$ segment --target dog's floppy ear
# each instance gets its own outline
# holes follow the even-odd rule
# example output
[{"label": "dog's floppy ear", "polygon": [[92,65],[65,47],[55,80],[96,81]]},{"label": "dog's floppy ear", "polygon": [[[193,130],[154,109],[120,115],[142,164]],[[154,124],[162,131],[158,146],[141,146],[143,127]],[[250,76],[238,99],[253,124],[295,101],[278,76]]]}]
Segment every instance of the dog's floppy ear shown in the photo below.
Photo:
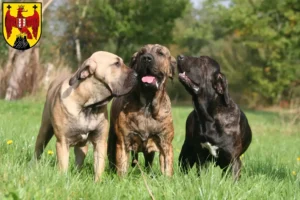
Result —
[{"label": "dog's floppy ear", "polygon": [[168,76],[169,78],[173,80],[173,76],[175,75],[175,71],[177,63],[176,59],[172,56],[171,55],[170,62],[170,70]]},{"label": "dog's floppy ear", "polygon": [[129,67],[133,69],[136,69],[137,59],[138,52],[136,52],[132,55],[129,65]]},{"label": "dog's floppy ear", "polygon": [[87,59],[78,69],[75,73],[71,78],[69,81],[69,85],[72,86],[78,82],[79,81],[85,79],[89,76],[93,74],[94,74],[95,71],[97,66],[96,62],[90,59]]},{"label": "dog's floppy ear", "polygon": [[219,72],[215,76],[214,87],[215,89],[218,94],[223,96],[225,105],[227,106],[229,103],[229,98],[228,87],[228,83],[226,78],[225,75]]}]

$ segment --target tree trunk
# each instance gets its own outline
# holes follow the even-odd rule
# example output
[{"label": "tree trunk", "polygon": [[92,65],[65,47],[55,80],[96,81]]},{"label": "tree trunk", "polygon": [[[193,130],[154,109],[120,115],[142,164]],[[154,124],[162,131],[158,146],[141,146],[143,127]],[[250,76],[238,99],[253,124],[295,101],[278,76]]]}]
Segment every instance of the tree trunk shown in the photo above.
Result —
[{"label": "tree trunk", "polygon": [[31,60],[30,60],[33,49],[29,49],[25,51],[18,51],[14,54],[12,63],[11,65],[13,68],[10,78],[8,82],[8,87],[6,91],[5,100],[15,100],[23,96],[25,92],[31,92],[30,89],[32,88],[27,88],[30,86],[29,81],[31,78],[27,72],[28,66],[30,64]]},{"label": "tree trunk", "polygon": [[[75,46],[77,62],[78,66],[80,66],[82,61],[82,57],[80,43],[79,35],[81,26],[82,26],[82,22],[86,15],[87,7],[88,9],[89,0],[86,0],[86,4],[83,8],[81,15],[78,21],[78,23],[75,29],[75,35],[74,33],[75,39]],[[79,1],[80,0],[77,0],[76,3],[77,8],[80,8]]]}]

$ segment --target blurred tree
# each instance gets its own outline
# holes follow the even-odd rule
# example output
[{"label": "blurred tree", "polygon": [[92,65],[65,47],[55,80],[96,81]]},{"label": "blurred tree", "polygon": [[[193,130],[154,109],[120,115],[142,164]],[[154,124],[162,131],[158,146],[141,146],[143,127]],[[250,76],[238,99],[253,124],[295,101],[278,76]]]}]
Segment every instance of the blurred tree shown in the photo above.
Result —
[{"label": "blurred tree", "polygon": [[[181,48],[180,50],[174,49],[179,53],[196,56],[207,55],[217,60],[222,67],[222,71],[225,72],[230,86],[231,95],[234,95],[234,99],[243,104],[249,104],[243,93],[247,92],[248,84],[246,77],[245,69],[250,67],[252,58],[247,58],[252,54],[242,44],[235,42],[233,36],[228,33],[230,29],[222,23],[222,17],[228,8],[223,5],[219,0],[204,1],[200,8],[195,8],[191,5],[187,7],[187,11],[183,17],[177,20],[175,31],[174,29],[175,40]],[[180,97],[179,101],[186,99],[186,95],[182,94],[183,95],[175,95]],[[180,92],[175,90],[174,90],[174,92]]]},{"label": "blurred tree", "polygon": [[220,5],[220,0],[206,0],[202,5],[200,9],[195,8],[191,5],[187,8],[187,12],[181,19],[177,20],[175,32],[175,36],[180,46],[185,47],[185,52],[189,53],[193,55],[197,55],[202,48],[209,45],[215,41],[219,39],[223,39],[225,35],[225,30],[228,28],[220,24],[221,17],[221,13],[227,9],[221,4]]},{"label": "blurred tree", "polygon": [[[46,14],[43,26],[43,36],[40,41],[41,45],[38,51],[41,63],[59,64],[64,67],[67,60],[70,66],[76,67],[86,58],[95,51],[102,50],[113,52],[124,58],[125,62],[128,62],[132,54],[142,46],[148,43],[160,43],[169,47],[174,57],[179,54],[200,55],[208,55],[216,59],[221,65],[229,81],[231,93],[239,102],[254,106],[263,102],[270,104],[276,103],[282,99],[287,100],[295,96],[296,92],[300,93],[300,47],[300,0],[231,0],[229,5],[222,0],[203,0],[197,9],[187,0],[87,0],[83,1],[75,0],[54,1]],[[185,100],[190,97],[182,88],[180,83],[174,78],[174,84],[169,85],[170,96],[178,100]],[[10,67],[1,67],[0,72],[0,96],[4,96],[1,88],[9,77],[3,78],[3,69],[14,69]],[[16,60],[9,57],[13,52],[7,51],[4,44],[0,48],[0,53],[7,56],[11,62]],[[6,66],[10,66],[10,62],[6,62]]]},{"label": "blurred tree", "polygon": [[[137,0],[94,0],[89,3],[86,15],[81,26],[80,32],[77,38],[80,40],[80,45],[83,56],[81,57],[86,58],[93,52],[97,50],[104,50],[113,52],[123,57],[125,61],[128,61],[132,54],[142,46],[148,43],[159,43],[169,45],[174,42],[172,32],[174,25],[176,19],[181,17],[189,0],[153,0],[149,1]],[[67,5],[62,5],[58,12],[60,16],[59,18],[61,23],[65,24],[65,28],[64,35],[61,39],[62,46],[61,53],[67,55],[70,60],[74,62],[76,53],[75,48],[75,30],[79,22],[78,16],[80,16],[84,8],[83,0],[79,4],[74,3],[74,0],[69,0]]]},{"label": "blurred tree", "polygon": [[248,71],[248,79],[252,86],[253,91],[258,93],[267,99],[270,103],[274,103],[281,99],[283,92],[290,89],[293,82],[300,78],[295,75],[299,73],[300,55],[300,0],[250,0],[246,1],[238,0],[233,0],[232,5],[225,14],[228,15],[223,17],[224,21],[224,25],[231,28],[230,33],[234,35],[237,42],[242,43],[248,48],[251,49],[252,57],[256,60]]},{"label": "blurred tree", "polygon": [[187,20],[181,22],[184,32],[179,38],[181,46],[189,53],[194,55],[207,54],[217,59],[221,64],[229,79],[229,83],[235,89],[247,95],[250,103],[255,98],[260,99],[264,99],[267,103],[272,104],[277,102],[283,98],[287,98],[284,94],[288,93],[298,83],[300,71],[299,72],[300,56],[300,0],[232,0],[229,7],[223,5],[221,0],[206,0],[198,11],[193,9]]}]

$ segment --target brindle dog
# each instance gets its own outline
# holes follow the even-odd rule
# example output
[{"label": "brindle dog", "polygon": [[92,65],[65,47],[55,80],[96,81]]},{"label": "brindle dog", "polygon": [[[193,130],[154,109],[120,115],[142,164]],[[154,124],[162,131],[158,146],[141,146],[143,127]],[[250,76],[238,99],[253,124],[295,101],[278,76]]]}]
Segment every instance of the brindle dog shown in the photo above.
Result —
[{"label": "brindle dog", "polygon": [[202,165],[208,161],[215,160],[217,165],[221,167],[224,171],[232,164],[232,168],[234,179],[237,180],[240,176],[241,161],[240,157],[247,149],[251,142],[252,135],[251,130],[245,115],[229,96],[227,81],[225,75],[221,73],[219,64],[214,60],[206,56],[197,57],[183,56],[182,55],[177,57],[179,75],[179,79],[186,89],[191,94],[194,105],[194,109],[187,118],[186,125],[186,137],[179,158],[179,164],[184,172],[188,172],[186,171],[196,163],[199,171]]},{"label": "brindle dog", "polygon": [[108,154],[111,168],[116,168],[118,175],[124,175],[128,169],[129,151],[133,152],[133,159],[137,159],[137,152],[143,152],[145,159],[146,168],[151,166],[156,152],[160,152],[159,159],[161,172],[170,177],[173,173],[173,150],[172,143],[174,132],[171,110],[171,103],[166,91],[166,87],[167,79],[173,77],[176,65],[176,61],[171,55],[169,50],[163,46],[156,44],[154,45],[147,45],[133,55],[130,65],[137,73],[139,82],[137,87],[129,95],[115,99],[112,104],[110,124],[111,122],[108,145]]}]

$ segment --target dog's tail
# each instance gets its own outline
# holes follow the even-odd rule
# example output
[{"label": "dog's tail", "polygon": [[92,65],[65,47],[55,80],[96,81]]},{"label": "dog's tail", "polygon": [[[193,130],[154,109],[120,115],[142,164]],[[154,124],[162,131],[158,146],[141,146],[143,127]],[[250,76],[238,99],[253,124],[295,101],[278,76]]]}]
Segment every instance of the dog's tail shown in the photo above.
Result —
[{"label": "dog's tail", "polygon": [[[46,116],[43,112],[43,116],[41,126],[37,138],[35,146],[35,152],[34,157],[39,160],[45,148],[51,139],[54,133],[53,130],[53,126],[52,128],[51,122],[49,118],[49,116]],[[44,111],[45,113],[45,110]]]}]

